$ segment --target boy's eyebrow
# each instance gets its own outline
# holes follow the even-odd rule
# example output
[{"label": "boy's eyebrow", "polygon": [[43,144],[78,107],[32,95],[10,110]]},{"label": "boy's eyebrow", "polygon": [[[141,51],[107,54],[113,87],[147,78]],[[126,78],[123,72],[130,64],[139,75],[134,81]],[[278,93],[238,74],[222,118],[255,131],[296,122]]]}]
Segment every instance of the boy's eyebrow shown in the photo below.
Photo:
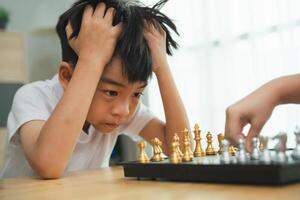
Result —
[{"label": "boy's eyebrow", "polygon": [[123,84],[114,80],[107,78],[103,77],[105,78],[101,78],[100,81],[106,83],[114,85],[125,88],[127,86]]},{"label": "boy's eyebrow", "polygon": [[[128,87],[122,83],[116,81],[109,78],[104,78],[106,77],[102,78],[101,77],[100,81],[106,83],[118,86],[124,88]],[[139,89],[144,88],[148,85],[148,82],[144,83],[141,87],[140,85]]]},{"label": "boy's eyebrow", "polygon": [[138,88],[139,89],[145,88],[148,84],[148,82],[145,82],[143,85]]}]

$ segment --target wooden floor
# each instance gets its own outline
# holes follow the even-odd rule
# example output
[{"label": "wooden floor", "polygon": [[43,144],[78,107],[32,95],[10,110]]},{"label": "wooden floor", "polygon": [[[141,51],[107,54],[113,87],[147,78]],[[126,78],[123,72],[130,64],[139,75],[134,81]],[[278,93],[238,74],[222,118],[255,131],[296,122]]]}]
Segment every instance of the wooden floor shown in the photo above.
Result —
[{"label": "wooden floor", "polygon": [[86,200],[93,199],[97,200],[102,199],[119,199],[126,200],[149,199],[153,200],[158,199],[186,200],[190,199],[211,200],[221,199],[226,200],[242,200],[240,199],[255,200],[261,199],[268,200],[293,200],[300,199],[300,183],[284,186],[260,186],[215,184],[197,183],[157,181],[145,180],[139,181],[135,179],[124,178],[122,166],[103,169],[69,173],[64,178],[53,180],[42,180],[30,178],[6,179],[0,181],[0,200],[16,200],[20,199],[24,200],[28,199],[32,200],[39,199],[39,200],[58,199]]}]

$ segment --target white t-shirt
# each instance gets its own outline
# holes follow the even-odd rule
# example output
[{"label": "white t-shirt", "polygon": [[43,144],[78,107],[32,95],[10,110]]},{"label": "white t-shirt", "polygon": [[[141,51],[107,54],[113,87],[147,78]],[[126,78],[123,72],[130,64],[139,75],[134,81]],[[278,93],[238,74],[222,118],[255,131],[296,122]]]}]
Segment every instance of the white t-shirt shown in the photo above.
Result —
[{"label": "white t-shirt", "polygon": [[[16,93],[13,102],[11,110],[8,117],[7,125],[8,133],[7,158],[3,169],[0,174],[0,178],[5,178],[21,176],[34,176],[35,174],[33,170],[27,161],[20,145],[19,128],[25,123],[32,120],[44,120],[46,121],[51,114],[63,94],[63,90],[58,80],[58,76],[56,75],[50,80],[34,82],[21,87]],[[91,125],[88,130],[88,134],[82,131],[71,158],[66,168],[66,171],[71,171],[103,167],[107,167],[109,164],[109,160],[113,149],[117,139],[118,135],[123,134],[127,135],[134,140],[139,140],[139,133],[148,122],[155,117],[153,115],[146,106],[140,103],[136,112],[127,124],[122,125],[112,132],[104,134],[98,131]]]}]

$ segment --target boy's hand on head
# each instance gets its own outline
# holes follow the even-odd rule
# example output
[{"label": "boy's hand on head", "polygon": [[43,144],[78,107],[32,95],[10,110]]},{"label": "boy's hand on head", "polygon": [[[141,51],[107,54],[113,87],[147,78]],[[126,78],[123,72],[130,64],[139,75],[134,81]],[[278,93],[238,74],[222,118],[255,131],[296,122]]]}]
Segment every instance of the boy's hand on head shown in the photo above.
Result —
[{"label": "boy's hand on head", "polygon": [[145,22],[146,27],[145,27],[144,31],[144,35],[150,49],[151,53],[153,70],[155,73],[159,67],[166,64],[167,63],[166,44],[166,33],[158,23],[155,27],[152,23]]},{"label": "boy's hand on head", "polygon": [[95,11],[91,5],[87,5],[84,11],[82,18],[81,27],[78,36],[70,39],[70,37],[73,31],[70,22],[66,27],[66,33],[69,40],[70,45],[77,54],[79,58],[82,57],[88,57],[93,56],[100,59],[105,65],[110,61],[113,54],[119,36],[122,30],[122,24],[120,23],[115,26],[112,25],[115,9],[109,7],[105,13],[106,5],[103,3],[99,3],[95,9]]},{"label": "boy's hand on head", "polygon": [[[248,151],[251,151],[251,138],[258,136],[260,132],[264,125],[270,117],[275,106],[270,95],[270,93],[264,90],[258,90],[236,103],[228,107],[226,111],[225,136],[227,138],[235,145],[237,141],[240,137],[245,137],[246,141],[246,147]],[[248,124],[250,124],[250,129],[247,135],[242,134],[243,128]]]}]

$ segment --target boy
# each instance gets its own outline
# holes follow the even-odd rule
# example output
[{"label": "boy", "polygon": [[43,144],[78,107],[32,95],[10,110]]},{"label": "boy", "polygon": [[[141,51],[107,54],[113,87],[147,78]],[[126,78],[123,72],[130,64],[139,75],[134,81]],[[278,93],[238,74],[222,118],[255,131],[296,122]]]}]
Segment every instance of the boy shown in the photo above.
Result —
[{"label": "boy", "polygon": [[[23,175],[38,175],[44,178],[60,178],[66,171],[87,169],[108,166],[109,158],[119,134],[126,134],[133,138],[140,136],[149,141],[157,136],[163,143],[163,150],[167,154],[173,134],[176,132],[182,137],[181,131],[188,126],[188,119],[168,66],[166,54],[170,52],[170,46],[177,48],[175,41],[171,38],[168,27],[176,32],[176,27],[170,20],[158,10],[167,0],[161,1],[152,8],[143,7],[135,1],[109,0],[80,0],[60,17],[56,29],[61,41],[63,60],[60,65],[58,74],[51,80],[32,83],[23,87],[16,93],[11,111],[8,120],[8,126],[10,155],[5,167],[3,177],[13,177]],[[166,117],[165,123],[153,116],[145,106],[140,102],[140,98],[153,71],[158,80]]]},{"label": "boy", "polygon": [[[267,83],[250,94],[246,97],[234,104],[228,107],[226,111],[226,115],[225,136],[233,142],[237,141],[239,137],[246,137],[246,145],[248,151],[252,150],[251,149],[251,139],[259,134],[264,125],[270,117],[274,108],[278,105],[292,103],[300,103],[300,74],[295,74],[297,75],[293,75],[282,77],[277,78]],[[252,125],[247,135],[248,136],[244,136],[242,132],[243,127],[248,124]]]}]

